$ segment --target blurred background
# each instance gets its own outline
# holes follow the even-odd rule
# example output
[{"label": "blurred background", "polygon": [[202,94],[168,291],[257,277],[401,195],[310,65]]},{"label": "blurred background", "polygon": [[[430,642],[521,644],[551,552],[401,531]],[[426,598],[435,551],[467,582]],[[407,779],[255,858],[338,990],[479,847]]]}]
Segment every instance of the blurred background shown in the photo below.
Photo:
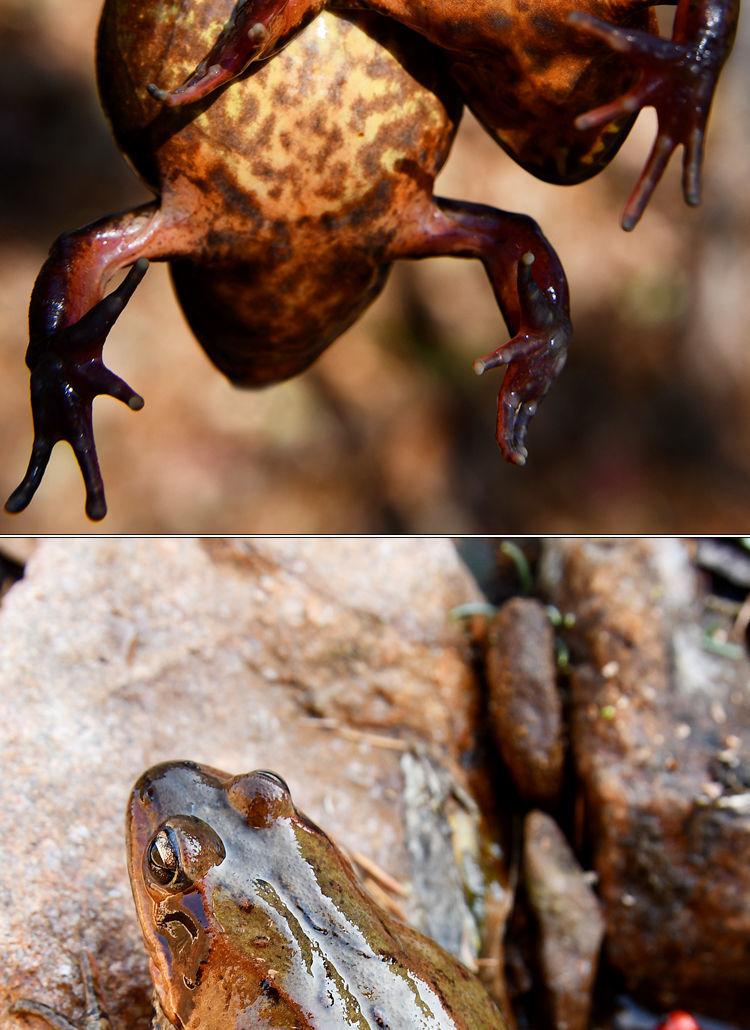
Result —
[{"label": "blurred background", "polygon": [[[746,532],[750,498],[750,346],[750,22],[746,17],[719,89],[709,129],[703,205],[694,211],[682,204],[678,153],[636,231],[626,235],[619,227],[619,216],[652,143],[656,117],[647,110],[612,165],[594,181],[570,188],[547,186],[516,167],[467,114],[449,163],[438,181],[438,193],[527,213],[537,219],[564,262],[572,294],[575,336],[567,367],[531,423],[527,468],[507,467],[493,438],[500,373],[474,376],[471,362],[508,338],[480,263],[437,258],[396,266],[381,299],[299,379],[258,393],[237,391],[212,367],[182,321],[164,266],[153,265],[106,345],[106,362],[147,399],[137,415],[107,397],[95,403],[95,427],[110,511],[103,524],[91,525],[83,515],[84,489],[70,448],[58,446],[31,509],[17,517],[1,515],[0,533],[88,532],[215,533],[497,533]],[[94,37],[101,0],[0,0],[0,493],[6,498],[25,472],[32,440],[25,353],[28,296],[51,242],[58,234],[149,198],[113,144],[96,96],[93,67]]]}]

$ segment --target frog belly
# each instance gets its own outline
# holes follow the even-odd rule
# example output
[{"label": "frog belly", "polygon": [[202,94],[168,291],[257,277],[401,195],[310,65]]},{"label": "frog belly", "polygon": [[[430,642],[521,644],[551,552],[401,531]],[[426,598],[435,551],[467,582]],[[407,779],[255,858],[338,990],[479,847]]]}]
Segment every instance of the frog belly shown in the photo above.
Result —
[{"label": "frog belly", "polygon": [[258,387],[285,380],[305,370],[333,340],[339,336],[380,293],[390,268],[344,254],[341,260],[309,261],[303,244],[289,262],[269,268],[261,260],[228,269],[184,261],[171,262],[170,269],[175,290],[190,327],[210,359],[236,386]]}]

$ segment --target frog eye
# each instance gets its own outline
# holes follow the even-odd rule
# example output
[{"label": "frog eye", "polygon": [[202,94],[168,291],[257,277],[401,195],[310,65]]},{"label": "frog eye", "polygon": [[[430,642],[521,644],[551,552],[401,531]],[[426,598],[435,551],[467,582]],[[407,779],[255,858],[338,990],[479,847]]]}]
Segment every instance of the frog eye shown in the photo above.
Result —
[{"label": "frog eye", "polygon": [[213,866],[219,864],[225,857],[225,849],[218,835],[202,820],[192,817],[174,817],[161,826],[147,846],[144,857],[145,872],[152,883],[172,893],[187,890]]},{"label": "frog eye", "polygon": [[271,826],[277,820],[294,815],[295,811],[288,786],[283,779],[274,773],[266,771],[257,771],[246,775],[237,777],[230,782],[228,793],[228,799],[231,805],[242,814],[250,827],[259,829]]},{"label": "frog eye", "polygon": [[147,850],[147,862],[149,871],[153,879],[160,885],[175,887],[181,886],[179,881],[183,879],[183,872],[180,867],[178,847],[174,830],[170,827],[163,827],[153,838]]}]

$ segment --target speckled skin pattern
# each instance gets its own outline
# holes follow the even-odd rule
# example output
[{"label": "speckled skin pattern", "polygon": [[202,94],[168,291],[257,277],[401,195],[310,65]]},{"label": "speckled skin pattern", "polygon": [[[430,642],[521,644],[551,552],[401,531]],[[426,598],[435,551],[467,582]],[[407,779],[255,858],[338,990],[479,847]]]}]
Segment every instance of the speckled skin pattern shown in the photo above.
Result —
[{"label": "speckled skin pattern", "polygon": [[176,290],[194,331],[212,359],[236,384],[255,385],[276,381],[301,371],[360,314],[382,287],[400,222],[431,194],[433,180],[449,152],[461,106],[451,95],[444,64],[424,59],[426,44],[386,21],[363,14],[356,23],[326,12],[275,58],[189,114],[166,109],[146,93],[146,84],[169,72],[186,75],[231,12],[232,2],[139,4],[129,0],[107,0],[101,21],[98,52],[99,83],[105,110],[111,112],[117,139],[143,177],[161,194],[159,249],[170,257]]},{"label": "speckled skin pattern", "polygon": [[[157,197],[152,203],[59,237],[38,277],[30,306],[29,366],[35,435],[27,475],[5,505],[8,511],[21,511],[36,491],[56,441],[69,441],[85,478],[88,517],[101,519],[107,511],[90,416],[93,397],[108,393],[137,410],[144,400],[103,364],[102,350],[107,334],[145,272],[149,260],[168,260],[178,295],[195,335],[216,365],[237,385],[261,386],[303,371],[377,296],[393,260],[444,254],[481,259],[512,338],[475,363],[477,373],[500,365],[506,368],[498,400],[497,439],[506,459],[522,464],[526,460],[525,433],[539,402],[564,366],[571,334],[567,282],[556,254],[531,218],[476,204],[433,196],[433,182],[449,151],[464,102],[442,51],[397,23],[368,12],[322,13],[278,51],[195,100],[175,106],[163,103],[153,82],[188,76],[228,18],[232,33],[242,34],[230,0],[107,0],[97,41],[100,93],[118,142]],[[105,297],[110,277],[125,266],[131,269],[122,285]]]},{"label": "speckled skin pattern", "polygon": [[[683,193],[688,204],[698,204],[705,129],[719,73],[733,45],[741,0],[535,0],[374,0],[356,3],[396,20],[440,47],[466,104],[472,108],[489,132],[524,167],[540,178],[569,185],[590,177],[607,164],[627,134],[639,109],[654,106],[659,120],[656,140],[643,172],[623,212],[622,228],[633,229],[675,148],[683,146]],[[154,84],[153,94],[171,107],[196,101],[255,62],[271,56],[310,18],[326,6],[338,7],[336,0],[238,0],[231,18],[186,79],[163,88]],[[661,38],[652,6],[662,2],[677,4],[670,39]]]},{"label": "speckled skin pattern", "polygon": [[367,6],[395,18],[443,48],[454,80],[460,85],[465,101],[494,138],[524,167],[541,179],[564,184],[580,182],[603,168],[620,146],[632,123],[632,118],[582,133],[574,126],[576,116],[626,90],[639,74],[632,64],[600,42],[586,39],[565,21],[571,11],[585,11],[616,24],[656,31],[655,13],[640,0],[619,3],[612,0],[472,0],[471,4],[449,0],[367,0]]}]

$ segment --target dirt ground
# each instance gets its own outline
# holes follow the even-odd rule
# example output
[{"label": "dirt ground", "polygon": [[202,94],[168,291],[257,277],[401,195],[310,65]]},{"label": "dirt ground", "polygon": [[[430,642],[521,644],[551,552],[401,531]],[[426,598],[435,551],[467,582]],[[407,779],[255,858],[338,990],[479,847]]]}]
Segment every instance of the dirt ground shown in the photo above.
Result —
[{"label": "dirt ground", "polygon": [[[745,528],[750,496],[750,355],[745,340],[750,308],[750,133],[750,30],[746,19],[720,88],[710,128],[702,208],[689,210],[679,196],[679,160],[674,160],[640,226],[630,235],[619,229],[619,214],[650,146],[654,120],[647,111],[612,166],[594,181],[569,189],[541,184],[522,171],[466,116],[455,150],[439,182],[439,193],[526,212],[537,219],[563,259],[572,291],[575,338],[567,367],[530,429],[530,461],[523,471],[505,465],[493,439],[498,373],[475,378],[471,360],[500,344],[506,335],[480,264],[449,258],[397,266],[383,296],[308,374],[258,394],[235,391],[209,363],[181,319],[164,267],[153,266],[106,347],[107,362],[147,399],[138,415],[106,399],[95,405],[97,436],[111,514],[96,528],[84,519],[82,486],[69,449],[58,447],[39,494],[26,514],[3,520],[2,532],[320,532],[345,533],[730,532]],[[0,0],[0,126],[0,375],[1,493],[6,497],[24,474],[31,441],[25,350],[27,295],[55,235],[147,198],[115,147],[97,101],[93,76],[94,32],[101,0]]]}]

